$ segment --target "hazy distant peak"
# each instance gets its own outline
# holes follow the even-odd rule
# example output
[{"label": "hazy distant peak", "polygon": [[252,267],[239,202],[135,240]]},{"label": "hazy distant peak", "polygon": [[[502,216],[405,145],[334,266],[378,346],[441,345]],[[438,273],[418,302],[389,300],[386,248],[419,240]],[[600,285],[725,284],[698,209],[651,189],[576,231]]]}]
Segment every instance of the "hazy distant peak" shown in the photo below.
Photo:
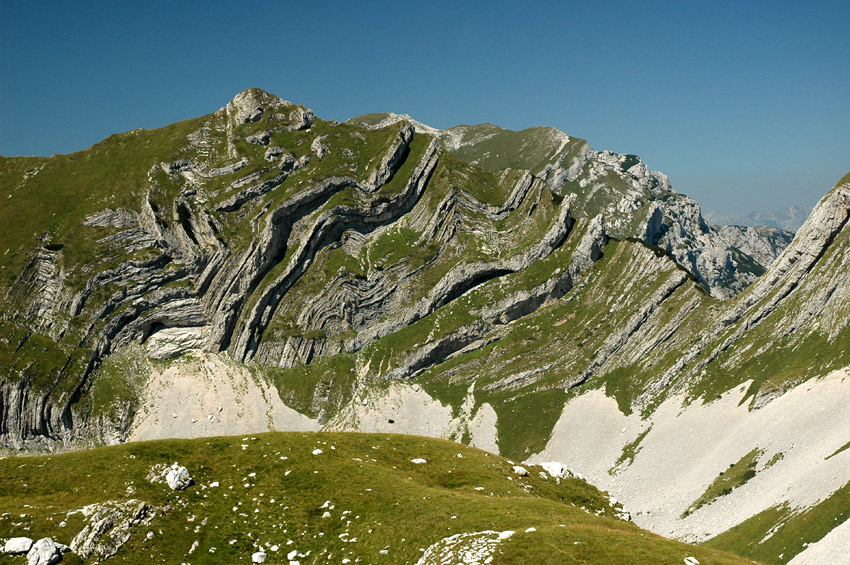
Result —
[{"label": "hazy distant peak", "polygon": [[735,225],[748,227],[767,226],[778,228],[792,232],[796,232],[804,223],[812,211],[813,206],[790,206],[784,209],[771,211],[755,211],[745,215],[732,214],[717,210],[705,212],[704,217],[709,224],[716,225]]}]

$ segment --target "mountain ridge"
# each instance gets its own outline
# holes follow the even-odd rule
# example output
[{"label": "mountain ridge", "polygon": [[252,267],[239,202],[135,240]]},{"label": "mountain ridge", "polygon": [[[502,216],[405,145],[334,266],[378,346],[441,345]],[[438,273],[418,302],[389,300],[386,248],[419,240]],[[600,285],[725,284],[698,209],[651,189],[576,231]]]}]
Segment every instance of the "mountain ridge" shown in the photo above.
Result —
[{"label": "mountain ridge", "polygon": [[[416,131],[436,136],[445,149],[466,161],[494,172],[508,167],[526,169],[547,182],[553,191],[563,194],[575,193],[583,210],[590,215],[599,212],[604,213],[611,235],[621,238],[634,237],[665,248],[702,281],[713,295],[723,298],[734,296],[761,274],[791,240],[791,233],[785,232],[711,227],[703,218],[698,204],[686,196],[675,193],[666,175],[649,169],[638,156],[594,151],[584,139],[569,136],[554,128],[538,126],[519,131],[511,131],[491,124],[465,125],[439,130],[413,120]],[[410,116],[388,113],[351,118],[347,122],[369,128],[382,127],[405,120]]]}]

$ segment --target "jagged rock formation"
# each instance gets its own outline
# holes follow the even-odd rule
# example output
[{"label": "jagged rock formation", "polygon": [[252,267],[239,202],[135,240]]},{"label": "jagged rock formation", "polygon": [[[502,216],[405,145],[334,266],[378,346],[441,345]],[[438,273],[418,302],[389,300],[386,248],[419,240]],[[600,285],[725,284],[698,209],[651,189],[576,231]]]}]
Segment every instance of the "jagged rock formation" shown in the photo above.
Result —
[{"label": "jagged rock formation", "polygon": [[744,253],[746,257],[734,258],[732,260],[744,260],[748,257],[754,259],[758,264],[750,266],[752,272],[760,275],[759,270],[764,270],[769,267],[791,242],[793,238],[793,233],[780,229],[766,226],[748,227],[729,225],[711,226],[711,230],[719,237],[727,242],[729,247]]},{"label": "jagged rock formation", "polygon": [[88,506],[78,510],[86,519],[87,523],[70,544],[70,549],[84,559],[89,559],[96,562],[114,557],[135,532],[151,523],[157,514],[157,509],[143,501],[132,499],[127,501],[109,501]]}]

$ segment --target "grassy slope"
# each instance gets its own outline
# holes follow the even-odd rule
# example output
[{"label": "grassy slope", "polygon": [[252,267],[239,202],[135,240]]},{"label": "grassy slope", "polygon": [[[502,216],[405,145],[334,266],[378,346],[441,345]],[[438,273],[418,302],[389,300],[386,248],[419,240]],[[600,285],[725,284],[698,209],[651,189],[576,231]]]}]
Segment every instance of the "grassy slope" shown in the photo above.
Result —
[{"label": "grassy slope", "polygon": [[80,227],[85,216],[106,208],[123,208],[137,210],[148,187],[147,174],[152,166],[161,161],[177,158],[179,149],[186,145],[186,135],[198,128],[204,117],[179,122],[156,130],[136,130],[111,136],[85,150],[66,155],[55,155],[49,158],[30,157],[10,158],[0,157],[0,223],[5,226],[0,235],[0,285],[7,287],[22,268],[37,245],[40,236],[48,233],[49,243],[62,245],[68,264],[75,266],[91,260],[98,247],[91,244],[100,234],[97,228]]},{"label": "grassy slope", "polygon": [[[507,168],[526,169],[537,175],[554,156],[560,144],[560,138],[554,129],[545,127],[534,127],[519,131],[513,131],[489,124],[481,124],[472,126],[459,126],[448,131],[461,134],[462,146],[453,152],[464,161],[472,162],[486,170],[494,172]],[[582,142],[582,139],[570,138],[567,147]]]},{"label": "grassy slope", "polygon": [[[601,516],[612,512],[606,496],[577,478],[556,483],[531,473],[526,479],[513,474],[510,462],[500,457],[445,441],[412,436],[337,434],[268,433],[254,436],[144,442],[58,455],[0,459],[0,508],[11,514],[0,519],[0,538],[16,535],[50,536],[66,544],[83,527],[82,515],[67,512],[98,501],[137,499],[172,508],[148,526],[139,528],[114,560],[118,563],[247,562],[257,546],[280,545],[279,551],[270,555],[270,562],[279,562],[292,549],[309,556],[300,558],[301,563],[336,562],[346,557],[372,563],[416,562],[424,548],[454,533],[509,529],[519,532],[501,547],[495,563],[679,563],[690,554],[704,563],[744,563],[740,558],[717,551],[667,540],[622,521]],[[150,483],[144,478],[152,465],[176,461],[188,467],[196,484],[183,492],[171,492],[163,483]],[[322,518],[324,501],[331,501],[330,518]],[[0,563],[19,563],[19,558],[0,557]],[[187,553],[195,540],[200,543],[191,558]],[[417,466],[410,460],[422,457],[428,462]],[[75,556],[67,556],[63,562],[75,563]],[[528,527],[537,527],[537,532],[523,533]],[[215,480],[220,487],[207,488]]]}]

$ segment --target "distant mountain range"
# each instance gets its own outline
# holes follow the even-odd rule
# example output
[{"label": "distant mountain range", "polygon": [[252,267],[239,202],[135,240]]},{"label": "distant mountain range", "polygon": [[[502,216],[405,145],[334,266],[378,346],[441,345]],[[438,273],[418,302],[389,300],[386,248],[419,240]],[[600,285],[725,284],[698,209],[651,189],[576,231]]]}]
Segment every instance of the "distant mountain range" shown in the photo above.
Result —
[{"label": "distant mountain range", "polygon": [[791,232],[796,232],[803,224],[809,216],[812,210],[812,206],[791,206],[785,209],[773,211],[755,211],[745,215],[729,214],[718,210],[703,212],[703,216],[708,223],[714,225],[731,225],[751,227],[768,226],[782,229]]}]

